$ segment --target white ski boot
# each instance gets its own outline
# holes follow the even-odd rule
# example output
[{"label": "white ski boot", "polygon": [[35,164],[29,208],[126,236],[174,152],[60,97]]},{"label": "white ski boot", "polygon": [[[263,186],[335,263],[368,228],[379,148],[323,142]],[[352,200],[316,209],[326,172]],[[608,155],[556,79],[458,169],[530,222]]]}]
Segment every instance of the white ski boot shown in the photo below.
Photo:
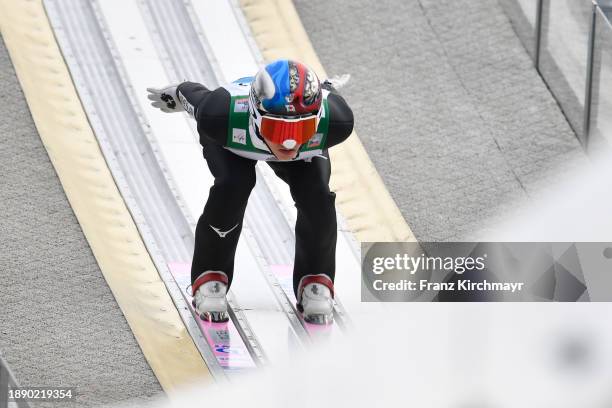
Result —
[{"label": "white ski boot", "polygon": [[193,305],[198,315],[204,320],[212,322],[224,322],[229,320],[227,309],[227,302],[226,298],[228,279],[225,273],[218,271],[208,271],[201,274],[194,282],[192,286],[193,300]]},{"label": "white ski boot", "polygon": [[302,278],[298,287],[298,308],[306,322],[316,324],[329,324],[333,322],[333,298],[334,294],[333,289],[333,283],[327,275],[321,274],[317,275],[308,275]]}]

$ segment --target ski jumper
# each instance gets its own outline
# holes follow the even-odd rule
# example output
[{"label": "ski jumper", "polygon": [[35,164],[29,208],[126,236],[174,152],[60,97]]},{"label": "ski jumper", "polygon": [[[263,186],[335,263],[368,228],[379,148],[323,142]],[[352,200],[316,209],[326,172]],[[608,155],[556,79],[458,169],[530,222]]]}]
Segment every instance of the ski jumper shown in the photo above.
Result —
[{"label": "ski jumper", "polygon": [[199,83],[183,82],[177,89],[177,96],[187,111],[195,118],[204,156],[211,173],[215,179],[202,215],[198,221],[195,233],[195,245],[191,271],[192,282],[202,273],[210,270],[226,272],[231,286],[233,274],[235,253],[249,196],[256,182],[255,163],[262,159],[272,168],[276,175],[288,184],[297,209],[295,252],[293,279],[295,295],[301,278],[311,274],[326,274],[333,282],[335,273],[335,255],[337,232],[335,205],[335,193],[329,190],[331,167],[327,149],[346,140],[353,130],[353,114],[346,102],[328,83],[323,84],[324,94],[322,107],[324,111],[315,136],[301,146],[296,158],[290,161],[278,161],[250,123],[248,108],[248,96],[252,77],[240,79],[226,86],[211,90]]}]

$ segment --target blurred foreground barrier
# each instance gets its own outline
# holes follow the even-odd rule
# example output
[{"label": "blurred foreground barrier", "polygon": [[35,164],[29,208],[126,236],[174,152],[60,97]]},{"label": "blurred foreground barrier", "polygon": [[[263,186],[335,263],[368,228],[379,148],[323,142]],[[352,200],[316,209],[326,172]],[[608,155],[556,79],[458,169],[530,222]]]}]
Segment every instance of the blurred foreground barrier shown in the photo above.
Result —
[{"label": "blurred foreground barrier", "polygon": [[572,1],[550,0],[498,0],[511,20],[515,30],[533,60],[536,68],[559,104],[573,130],[588,153],[610,152],[612,147],[612,96],[606,89],[612,89],[612,26],[609,19],[612,15],[612,0],[584,0]]}]

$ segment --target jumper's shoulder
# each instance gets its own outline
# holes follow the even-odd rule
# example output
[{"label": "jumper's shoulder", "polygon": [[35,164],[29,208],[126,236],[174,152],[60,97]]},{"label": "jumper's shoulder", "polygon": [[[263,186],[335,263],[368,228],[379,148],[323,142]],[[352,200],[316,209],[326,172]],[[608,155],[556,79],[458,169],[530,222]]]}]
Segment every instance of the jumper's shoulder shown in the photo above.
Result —
[{"label": "jumper's shoulder", "polygon": [[202,100],[198,107],[197,114],[198,121],[202,119],[213,117],[226,116],[228,115],[231,98],[230,94],[224,87],[218,87],[212,91],[206,98]]},{"label": "jumper's shoulder", "polygon": [[224,145],[226,139],[227,131],[229,124],[229,116],[231,97],[228,91],[222,87],[214,89],[205,99],[200,102],[197,108],[196,118],[198,126],[198,131],[201,137],[203,136],[213,141],[218,144]]},{"label": "jumper's shoulder", "polygon": [[330,112],[330,120],[337,122],[352,123],[354,122],[354,118],[352,110],[344,98],[340,94],[336,93],[330,93],[328,97],[329,106]]},{"label": "jumper's shoulder", "polygon": [[336,145],[347,139],[353,131],[354,123],[354,118],[353,111],[343,97],[339,94],[334,92],[329,94],[328,98],[329,110],[330,111],[329,126],[328,147]]}]

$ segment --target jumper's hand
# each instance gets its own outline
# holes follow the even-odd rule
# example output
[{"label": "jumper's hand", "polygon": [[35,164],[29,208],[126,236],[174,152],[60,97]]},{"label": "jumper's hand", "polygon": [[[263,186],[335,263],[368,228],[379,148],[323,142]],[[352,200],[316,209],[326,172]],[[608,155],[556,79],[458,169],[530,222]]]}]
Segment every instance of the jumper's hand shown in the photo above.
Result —
[{"label": "jumper's hand", "polygon": [[349,81],[352,75],[348,74],[344,74],[342,75],[336,75],[333,77],[324,80],[323,84],[329,84],[334,88],[337,90],[345,86]]},{"label": "jumper's hand", "polygon": [[178,84],[170,85],[159,89],[153,88],[147,88],[148,93],[148,99],[152,101],[150,105],[167,113],[180,112],[184,111],[184,108],[178,99],[176,92]]}]

